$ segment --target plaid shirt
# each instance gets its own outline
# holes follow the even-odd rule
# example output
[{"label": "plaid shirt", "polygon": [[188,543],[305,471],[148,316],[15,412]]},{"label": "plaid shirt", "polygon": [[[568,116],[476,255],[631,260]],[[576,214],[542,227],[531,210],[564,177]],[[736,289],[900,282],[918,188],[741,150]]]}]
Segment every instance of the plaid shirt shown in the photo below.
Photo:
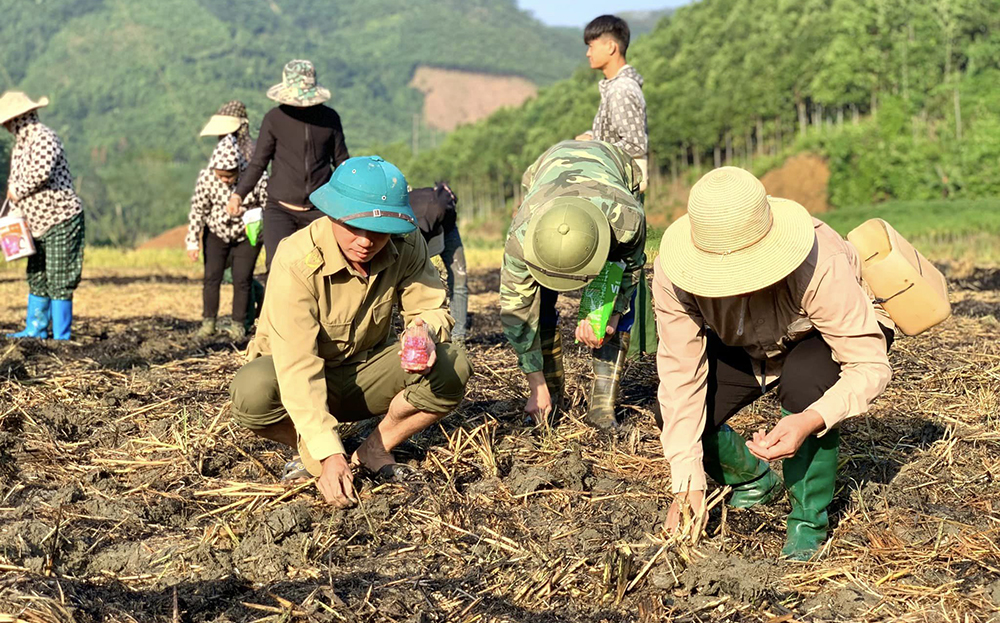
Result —
[{"label": "plaid shirt", "polygon": [[594,139],[616,145],[635,159],[647,158],[648,144],[646,106],[642,91],[643,77],[632,67],[626,64],[614,78],[602,80],[599,85],[601,100],[598,110],[593,122],[592,131]]},{"label": "plaid shirt", "polygon": [[11,156],[8,187],[14,199],[13,206],[26,220],[33,237],[38,238],[43,236],[53,227],[82,212],[82,204],[75,191],[63,144],[55,132],[40,122],[35,112],[29,112],[10,121],[15,140]]},{"label": "plaid shirt", "polygon": [[[196,250],[200,248],[201,235],[205,227],[216,236],[228,243],[239,242],[246,238],[245,227],[240,216],[232,216],[225,210],[230,196],[235,192],[236,184],[225,184],[214,173],[214,169],[229,170],[239,168],[242,174],[248,164],[232,134],[220,139],[207,168],[203,169],[199,174],[191,203],[188,232],[185,241],[188,250]],[[243,200],[243,210],[259,207],[263,208],[267,200],[267,192],[266,188],[268,177],[265,172],[252,191]]]}]

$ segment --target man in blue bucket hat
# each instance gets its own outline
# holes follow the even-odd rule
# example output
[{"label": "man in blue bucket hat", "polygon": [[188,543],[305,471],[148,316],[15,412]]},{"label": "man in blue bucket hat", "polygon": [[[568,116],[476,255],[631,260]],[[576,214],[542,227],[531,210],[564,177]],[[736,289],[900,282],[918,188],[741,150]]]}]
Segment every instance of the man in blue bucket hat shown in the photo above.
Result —
[{"label": "man in blue bucket hat", "polygon": [[[317,486],[327,501],[342,508],[354,505],[353,471],[364,468],[384,480],[400,480],[407,470],[393,459],[392,450],[402,442],[443,418],[459,404],[472,371],[464,351],[449,343],[453,320],[446,308],[446,292],[416,226],[403,173],[378,156],[350,158],[337,168],[329,182],[311,194],[310,201],[327,216],[283,240],[276,251],[258,332],[248,348],[248,362],[239,371],[231,384],[232,412],[238,422],[260,436],[297,448],[300,455],[286,466],[285,479],[318,476]],[[356,451],[348,457],[338,431],[340,424],[385,415]],[[406,326],[406,343],[417,346],[415,357],[403,357],[392,326],[392,308],[397,300]]]}]

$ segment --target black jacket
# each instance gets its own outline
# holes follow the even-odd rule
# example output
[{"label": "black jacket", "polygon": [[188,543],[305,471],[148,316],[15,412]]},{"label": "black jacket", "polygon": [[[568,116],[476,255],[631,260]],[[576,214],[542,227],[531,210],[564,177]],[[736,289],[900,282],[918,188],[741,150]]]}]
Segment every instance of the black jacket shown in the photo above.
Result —
[{"label": "black jacket", "polygon": [[438,187],[414,188],[409,193],[411,207],[416,217],[418,226],[427,241],[439,234],[452,231],[456,225],[456,206],[451,194]]},{"label": "black jacket", "polygon": [[249,166],[241,176],[235,192],[244,199],[254,188],[269,163],[273,163],[267,190],[269,199],[300,206],[310,206],[309,195],[330,180],[333,169],[349,158],[339,115],[332,108],[322,105],[303,108],[281,105],[270,111],[264,116],[253,157]]}]

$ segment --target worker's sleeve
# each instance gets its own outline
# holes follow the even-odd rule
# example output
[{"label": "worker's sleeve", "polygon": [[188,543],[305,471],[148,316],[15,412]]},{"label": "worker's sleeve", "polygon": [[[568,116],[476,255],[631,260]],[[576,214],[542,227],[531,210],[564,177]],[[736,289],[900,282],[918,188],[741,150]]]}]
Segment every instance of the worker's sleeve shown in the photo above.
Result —
[{"label": "worker's sleeve", "polygon": [[437,269],[430,259],[426,243],[418,229],[409,235],[408,239],[398,244],[401,250],[399,260],[403,265],[399,287],[399,305],[405,326],[409,327],[415,319],[420,318],[427,324],[438,343],[449,341],[454,321],[447,309],[447,291],[442,282]]},{"label": "worker's sleeve", "polygon": [[251,162],[240,178],[235,193],[244,199],[251,193],[265,172],[274,156],[276,145],[276,137],[273,130],[271,113],[267,113],[263,119],[259,135]]},{"label": "worker's sleeve", "polygon": [[803,298],[803,308],[810,321],[830,348],[841,369],[838,381],[808,408],[823,417],[825,428],[821,435],[835,427],[844,419],[866,413],[873,401],[885,390],[892,374],[887,355],[886,339],[879,325],[873,304],[857,278],[855,270],[844,253],[829,258],[817,268]]},{"label": "worker's sleeve", "polygon": [[49,135],[41,134],[24,151],[27,162],[23,166],[11,167],[11,171],[16,171],[17,175],[12,175],[9,181],[9,187],[15,203],[40,191],[51,178],[58,159],[63,153],[63,147],[61,141],[53,134]]},{"label": "worker's sleeve", "polygon": [[270,344],[282,402],[298,433],[311,455],[319,461],[336,454],[344,454],[345,450],[339,434],[339,421],[329,412],[325,361],[318,355],[319,317],[318,294],[312,284],[311,273],[301,261],[282,254],[282,250],[290,248],[279,246],[268,281],[268,295],[281,302],[280,313],[270,315]]},{"label": "worker's sleeve", "polygon": [[189,226],[185,239],[186,249],[190,251],[199,249],[201,237],[205,224],[207,213],[211,206],[204,170],[198,176],[194,193],[191,199],[189,215]]},{"label": "worker's sleeve", "polygon": [[666,276],[657,261],[654,271],[653,293],[658,339],[657,359],[658,385],[658,401],[663,424],[660,437],[665,457],[671,467],[672,491],[678,493],[690,490],[706,490],[706,485],[701,438],[706,424],[708,371],[707,342],[702,315],[693,301],[682,301],[677,290]]}]

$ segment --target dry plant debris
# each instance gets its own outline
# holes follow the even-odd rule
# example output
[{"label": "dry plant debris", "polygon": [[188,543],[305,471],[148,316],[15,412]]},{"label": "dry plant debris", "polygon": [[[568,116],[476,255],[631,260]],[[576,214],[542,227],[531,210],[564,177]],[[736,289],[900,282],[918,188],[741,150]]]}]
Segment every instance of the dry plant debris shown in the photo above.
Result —
[{"label": "dry plant debris", "polygon": [[[670,540],[659,530],[672,496],[650,408],[655,399],[656,371],[651,358],[629,366],[623,391],[623,429],[608,437],[582,422],[590,371],[587,352],[567,347],[570,408],[555,428],[530,427],[520,414],[525,386],[499,328],[496,272],[474,273],[469,349],[478,372],[459,411],[401,448],[400,458],[422,469],[423,479],[402,486],[359,481],[362,503],[345,513],[323,505],[312,483],[285,486],[276,479],[287,452],[236,427],[228,416],[228,384],[241,363],[240,345],[195,337],[200,285],[195,279],[108,273],[89,276],[82,286],[78,335],[72,344],[0,341],[0,613],[0,622],[448,622],[805,621],[996,621],[1000,614],[1000,271],[979,268],[956,282],[956,317],[924,336],[898,339],[891,356],[896,376],[870,416],[846,423],[831,537],[817,563],[779,561],[787,502],[750,512],[727,510],[721,503]],[[773,420],[777,405],[766,401],[737,416],[733,426],[746,432]],[[23,301],[23,283],[13,276],[0,279],[0,300]],[[20,323],[20,307],[0,307],[0,330]],[[573,319],[573,300],[563,300],[563,318]],[[371,424],[345,431],[355,442]]]}]

